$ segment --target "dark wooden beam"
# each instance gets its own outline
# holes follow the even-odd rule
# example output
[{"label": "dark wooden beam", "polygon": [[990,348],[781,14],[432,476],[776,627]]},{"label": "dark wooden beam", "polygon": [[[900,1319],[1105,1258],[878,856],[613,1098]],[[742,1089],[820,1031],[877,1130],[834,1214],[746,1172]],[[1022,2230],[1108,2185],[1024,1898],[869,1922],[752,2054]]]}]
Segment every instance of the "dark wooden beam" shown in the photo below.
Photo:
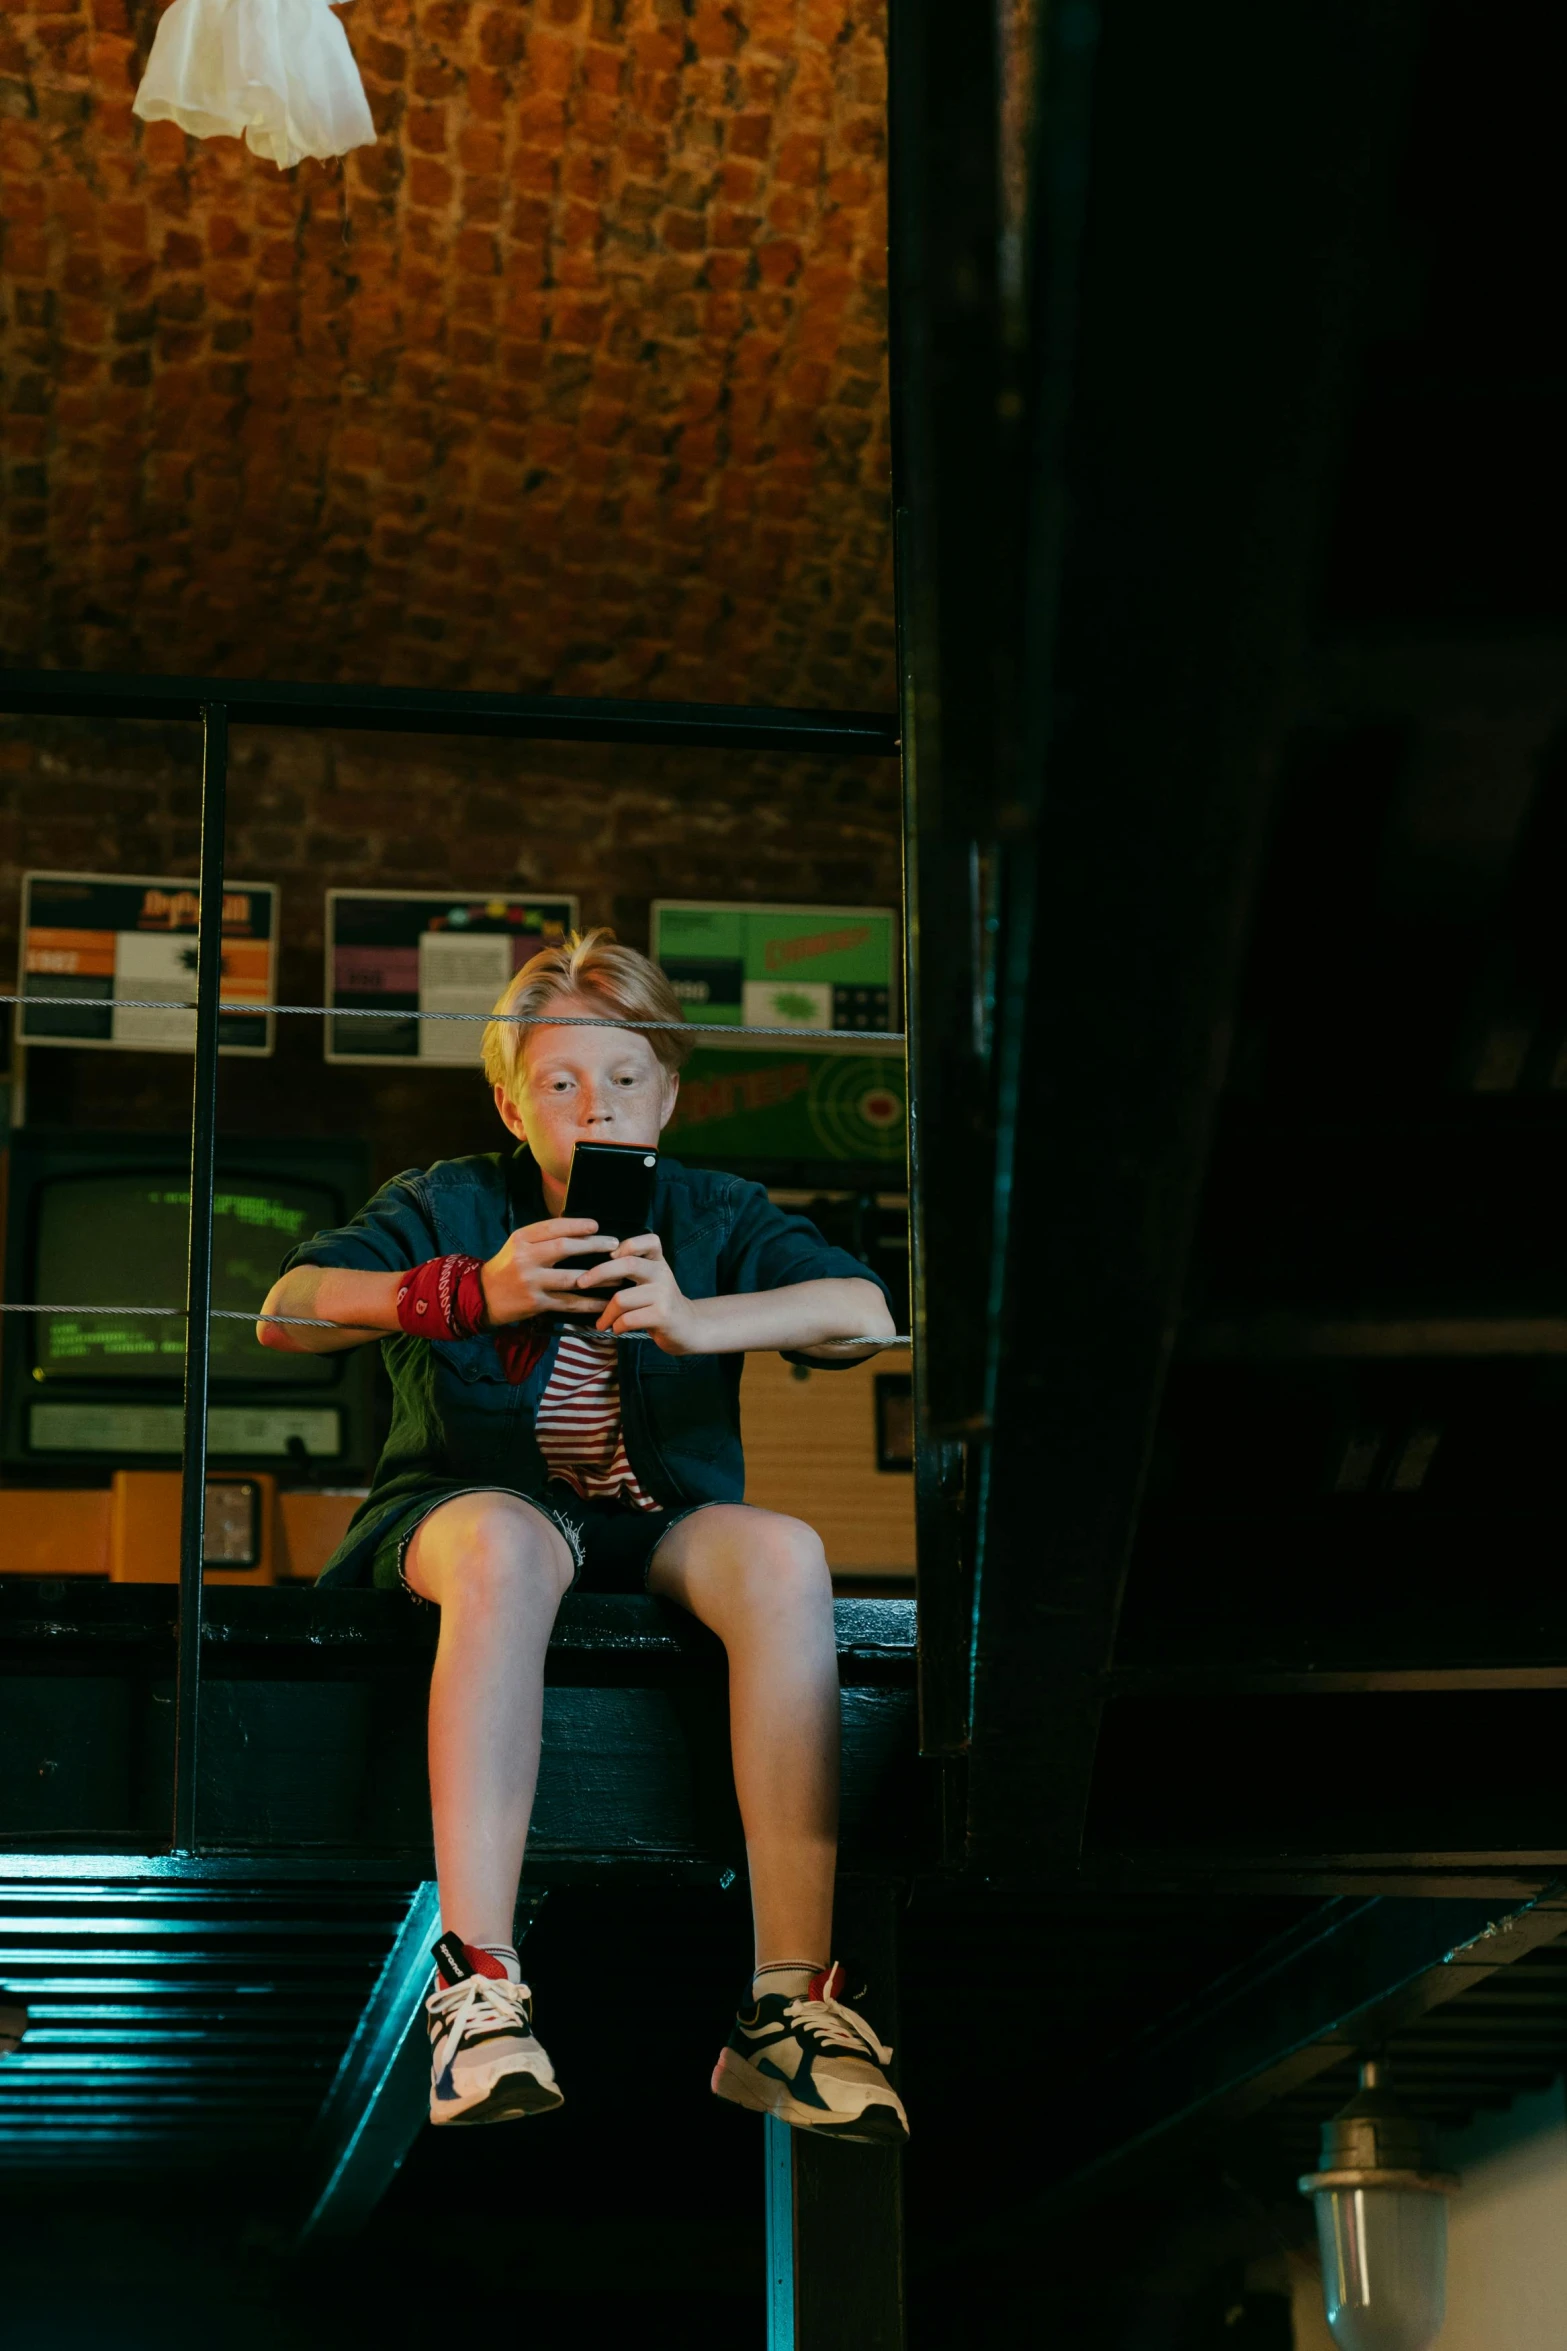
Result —
[{"label": "dark wooden beam", "polygon": [[[430,1864],[424,1716],[435,1624],[391,1594],[212,1588],[205,1598],[200,1833],[205,1844],[241,1853],[336,1853],[403,1860],[419,1876]],[[567,1600],[549,1658],[543,1761],[529,1857],[532,1883],[599,1866],[675,1876],[744,1868],[744,1848],[729,1769],[725,1664],[720,1644],[681,1612],[648,1599]],[[0,1849],[149,1849],[160,1843],[170,1748],[175,1595],[172,1589],[4,1579],[0,1587]],[[904,1872],[934,1859],[937,1788],[917,1760],[911,1604],[853,1600],[837,1603],[844,1742],[843,1844],[849,1863]]]},{"label": "dark wooden beam", "polygon": [[[1044,719],[1043,678],[1029,671],[1029,642],[1050,627],[1062,534],[1062,487],[1097,14],[1093,7],[1041,11],[1049,53],[1036,55],[1035,13],[952,9],[935,0],[902,0],[889,24],[893,451],[904,776],[914,1368],[921,1443],[916,1486],[919,1546],[921,1740],[925,1753],[961,1760],[970,1738],[975,1613],[994,1384],[995,1236],[1008,1210],[994,1155],[1001,1076],[995,1064],[996,935],[1004,896],[1016,890],[1007,844],[1020,827]],[[1030,307],[1050,343],[1051,376],[1039,377]],[[952,1805],[952,1853],[961,1850],[961,1803]]]},{"label": "dark wooden beam", "polygon": [[[302,1678],[313,1666],[334,1677],[434,1659],[436,1614],[412,1609],[397,1596],[366,1590],[279,1585],[268,1589],[213,1585],[207,1593],[202,1634],[209,1675],[265,1675],[269,1662],[289,1678]],[[0,1573],[0,1671],[54,1660],[69,1669],[116,1656],[160,1658],[172,1666],[176,1599],[174,1586]],[[549,1681],[658,1680],[685,1668],[708,1672],[723,1656],[716,1639],[685,1612],[670,1604],[632,1596],[571,1595],[562,1605],[546,1661]],[[850,1598],[834,1602],[840,1675],[853,1686],[908,1682],[914,1654],[915,1604],[902,1599]]]},{"label": "dark wooden beam", "polygon": [[998,783],[997,678],[1006,602],[993,535],[1000,496],[996,13],[907,0],[889,18],[891,349],[897,597],[905,817],[904,880],[913,1373],[920,1440],[916,1467],[922,1745],[929,1755],[961,1756],[968,1732],[973,1587],[971,1455],[987,1424],[985,1311],[991,1141],[988,1008],[981,895]]},{"label": "dark wooden beam", "polygon": [[[1208,1677],[1227,1689],[1267,1686],[1268,1677],[1298,1678],[1303,1689],[1327,1689],[1326,1674],[1342,1674],[1362,1688],[1479,1687],[1478,1673],[1499,1675],[1497,1686],[1549,1686],[1567,1657],[1567,1598],[1559,1568],[1560,1536],[1548,1491],[1503,1499],[1495,1481],[1466,1498],[1434,1492],[1304,1493],[1296,1490],[1266,1504],[1252,1493],[1206,1509],[1175,1506],[1167,1497],[1144,1515],[1117,1644],[1115,1681],[1128,1688]],[[1256,1428],[1237,1419],[1221,1432],[1238,1455]],[[1314,1409],[1315,1400],[1296,1391],[1281,1400],[1280,1411]],[[1504,1392],[1498,1409],[1517,1404],[1515,1389]],[[1541,1477],[1551,1456],[1541,1448]]]},{"label": "dark wooden beam", "polygon": [[[986,1187],[973,1174],[989,1164],[988,1033],[980,871],[991,840],[1003,756],[1000,683],[1008,664],[1012,536],[998,546],[1002,472],[998,62],[994,14],[907,0],[889,20],[893,406],[906,839],[905,903],[909,978],[912,1276],[922,1420],[928,1436],[960,1440],[985,1428]],[[946,1245],[962,1229],[966,1247]]]},{"label": "dark wooden beam", "polygon": [[1525,1665],[1365,1665],[1316,1669],[1237,1665],[1181,1666],[1117,1671],[1107,1678],[1109,1696],[1212,1698],[1236,1696],[1313,1696],[1567,1690],[1567,1661],[1553,1649],[1553,1654]]},{"label": "dark wooden beam", "polygon": [[1567,1932],[1567,1888],[1558,1883],[1531,1901],[1378,1899],[1333,1901],[1171,2019],[1162,2022],[1064,2091],[1063,2106],[1074,2114],[1074,2129],[1063,2145],[1060,2170],[1042,2202],[1056,2208],[1105,2191],[1128,2164],[1162,2151],[1170,2138],[1199,2126],[1242,2119],[1357,2053],[1374,2051],[1394,2033]]},{"label": "dark wooden beam", "polygon": [[[1376,153],[1389,142],[1402,7],[1299,0],[1260,10],[1229,0],[1194,14],[1135,0],[1105,13],[1096,71],[1087,220],[1071,377],[1065,538],[1055,597],[1039,594],[1025,675],[1051,720],[1009,850],[997,1191],[1009,1204],[998,1298],[991,1463],[981,1536],[969,1814],[971,1856],[985,1866],[1070,1864],[1081,1842],[1117,1610],[1177,1318],[1240,962],[1337,433]],[[1049,11],[1065,36],[1094,10]]]},{"label": "dark wooden beam", "polygon": [[1567,1737],[1567,1691],[1555,1686],[1512,1687],[1492,1687],[1145,1690],[1119,1694],[1106,1706],[1085,1851],[1157,1872],[1200,1873],[1210,1867],[1385,1869],[1503,1865],[1551,1874],[1567,1861],[1567,1805],[1560,1787],[1559,1757]]}]

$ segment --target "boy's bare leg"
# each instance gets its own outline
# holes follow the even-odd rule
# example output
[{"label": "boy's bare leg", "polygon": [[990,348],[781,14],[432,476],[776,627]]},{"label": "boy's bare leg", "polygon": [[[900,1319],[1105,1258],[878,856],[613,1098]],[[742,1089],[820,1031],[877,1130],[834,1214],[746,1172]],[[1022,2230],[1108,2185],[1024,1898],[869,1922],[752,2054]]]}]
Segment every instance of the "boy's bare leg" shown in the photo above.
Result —
[{"label": "boy's bare leg", "polygon": [[409,1544],[404,1571],[411,1588],[441,1608],[440,1635],[429,1701],[429,1768],[435,1847],[444,1927],[471,1945],[510,1945],[523,1855],[538,1771],[545,1653],[561,1597],[571,1582],[574,1567],[565,1540],[541,1513],[507,1495],[460,1496],[430,1513]]},{"label": "boy's bare leg", "polygon": [[742,1505],[714,1505],[698,1511],[675,1527],[659,1546],[649,1576],[649,1590],[682,1604],[720,1636],[728,1655],[733,1769],[746,1838],[758,1963],[801,1961],[824,1965],[831,1957],[833,1890],[836,1865],[840,1728],[838,1671],[830,1578],[820,1540],[804,1522]]}]

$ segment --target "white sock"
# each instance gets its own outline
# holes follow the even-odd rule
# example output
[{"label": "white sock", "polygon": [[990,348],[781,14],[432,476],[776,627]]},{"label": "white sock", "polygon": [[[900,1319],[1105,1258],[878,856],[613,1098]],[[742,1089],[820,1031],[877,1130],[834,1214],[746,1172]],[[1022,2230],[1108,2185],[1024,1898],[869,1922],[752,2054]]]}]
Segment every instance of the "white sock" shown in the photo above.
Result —
[{"label": "white sock", "polygon": [[481,1945],[474,1948],[482,1949],[501,1963],[505,1970],[508,1980],[514,1983],[520,1982],[521,1976],[519,1955],[515,1947],[503,1945]]},{"label": "white sock", "polygon": [[753,1974],[752,1987],[753,2001],[765,1995],[781,1995],[787,1997],[800,1997],[807,1993],[813,1977],[824,1972],[826,1963],[790,1961],[759,1966]]}]

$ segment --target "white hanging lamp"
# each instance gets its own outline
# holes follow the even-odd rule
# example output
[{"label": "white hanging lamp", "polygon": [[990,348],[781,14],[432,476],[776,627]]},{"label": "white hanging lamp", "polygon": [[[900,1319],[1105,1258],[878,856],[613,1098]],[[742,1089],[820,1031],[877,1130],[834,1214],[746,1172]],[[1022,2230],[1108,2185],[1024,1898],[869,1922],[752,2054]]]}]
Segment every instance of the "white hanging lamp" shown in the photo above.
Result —
[{"label": "white hanging lamp", "polygon": [[1316,2214],[1328,2328],[1342,2351],[1427,2351],[1441,2330],[1445,2313],[1446,2199],[1459,2185],[1455,2175],[1434,2169],[1427,2132],[1399,2106],[1386,2084],[1386,2067],[1374,2061],[1361,2065],[1359,2091],[1323,2128],[1318,2171],[1300,2178],[1300,2191],[1312,2199]]},{"label": "white hanging lamp", "polygon": [[173,0],[159,21],[145,75],[133,102],[133,112],[147,121],[171,120],[194,137],[242,137],[254,153],[286,170],[309,158],[329,159],[376,140],[359,70],[335,8],[345,0]]}]

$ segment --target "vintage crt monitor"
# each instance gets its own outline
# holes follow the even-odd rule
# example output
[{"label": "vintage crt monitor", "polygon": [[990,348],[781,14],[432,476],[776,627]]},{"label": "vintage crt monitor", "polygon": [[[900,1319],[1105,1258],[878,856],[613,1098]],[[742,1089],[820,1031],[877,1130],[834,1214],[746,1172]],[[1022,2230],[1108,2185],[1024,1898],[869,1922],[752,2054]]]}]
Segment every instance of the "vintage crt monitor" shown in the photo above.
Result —
[{"label": "vintage crt monitor", "polygon": [[[22,1131],[11,1139],[6,1214],[5,1297],[29,1305],[179,1306],[184,1300],[189,1205],[187,1137]],[[183,1320],[62,1313],[0,1316],[0,1459],[11,1482],[61,1486],[103,1482],[111,1471],[178,1468],[182,1426]],[[248,1322],[213,1322],[208,1436],[210,1465],[274,1472],[280,1483],[352,1484],[367,1479],[373,1457],[374,1348],[316,1357],[263,1350]],[[369,1192],[366,1152],[351,1141],[233,1139],[220,1142],[214,1225],[214,1305],[252,1312],[259,1307],[289,1246],[351,1215]]]}]

